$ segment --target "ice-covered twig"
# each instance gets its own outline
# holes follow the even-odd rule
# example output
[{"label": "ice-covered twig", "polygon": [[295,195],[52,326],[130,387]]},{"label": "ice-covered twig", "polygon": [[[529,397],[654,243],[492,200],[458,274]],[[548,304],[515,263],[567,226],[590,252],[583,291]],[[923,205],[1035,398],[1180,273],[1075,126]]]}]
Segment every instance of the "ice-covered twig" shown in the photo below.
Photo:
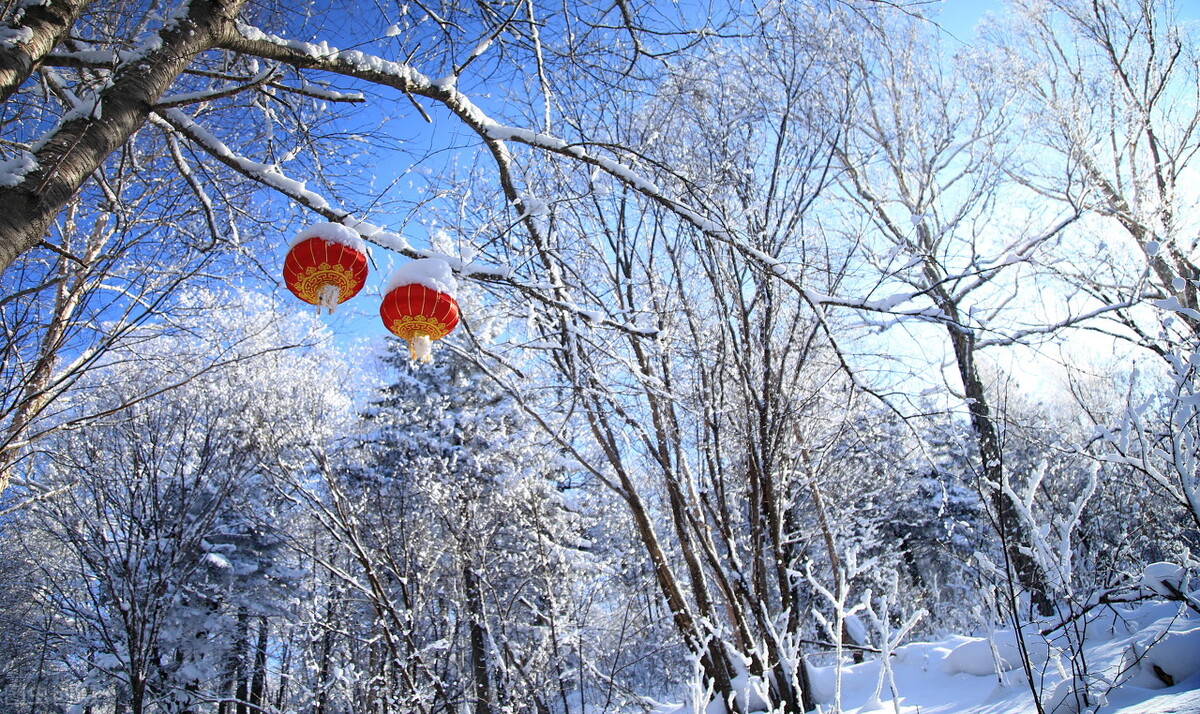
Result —
[{"label": "ice-covered twig", "polygon": [[1092,310],[1067,317],[1054,323],[1023,330],[1018,330],[1002,336],[984,340],[979,340],[976,344],[979,349],[997,346],[1011,346],[1020,343],[1030,337],[1055,334],[1064,328],[1074,326],[1111,312],[1127,309],[1134,305],[1135,301],[1125,301],[1101,306]]},{"label": "ice-covered twig", "polygon": [[[1112,452],[1099,456],[1102,460],[1134,467],[1159,485],[1182,506],[1196,525],[1200,527],[1200,454],[1197,447],[1200,436],[1200,383],[1197,379],[1200,360],[1194,348],[1190,350],[1184,345],[1179,345],[1165,355],[1170,371],[1170,385],[1141,405],[1131,403],[1126,408],[1123,420],[1116,432],[1101,426],[1098,432],[1112,448]],[[1154,403],[1161,407],[1162,421],[1157,424],[1148,423],[1147,412]]]},{"label": "ice-covered twig", "polygon": [[876,599],[872,598],[870,590],[863,598],[866,608],[866,614],[879,636],[881,659],[881,669],[874,696],[875,702],[879,702],[883,686],[886,683],[892,696],[893,707],[896,714],[900,714],[900,694],[896,684],[891,658],[895,650],[923,618],[928,614],[926,610],[919,609],[911,614],[899,627],[894,629],[892,625],[891,608],[899,596],[898,574],[894,572],[889,585],[889,592]]},{"label": "ice-covered twig", "polygon": [[277,67],[271,66],[246,82],[237,84],[227,87],[175,94],[162,97],[156,104],[156,108],[170,108],[225,98],[266,84],[273,79],[277,72]]},{"label": "ice-covered twig", "polygon": [[191,169],[190,165],[180,149],[176,136],[172,133],[168,133],[167,138],[169,151],[176,168],[183,177],[200,203],[203,212],[213,241],[215,242],[219,234],[214,207],[211,199]]}]

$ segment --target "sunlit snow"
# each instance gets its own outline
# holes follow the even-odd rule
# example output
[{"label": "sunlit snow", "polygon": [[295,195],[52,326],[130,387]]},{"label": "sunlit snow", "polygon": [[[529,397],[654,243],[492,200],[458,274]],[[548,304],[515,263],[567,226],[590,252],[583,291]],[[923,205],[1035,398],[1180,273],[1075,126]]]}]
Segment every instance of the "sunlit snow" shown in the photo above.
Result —
[{"label": "sunlit snow", "polygon": [[440,293],[445,293],[454,298],[457,294],[457,283],[449,264],[444,260],[436,258],[424,258],[411,261],[403,265],[393,273],[384,289],[385,294],[398,287],[411,284],[418,284]]}]

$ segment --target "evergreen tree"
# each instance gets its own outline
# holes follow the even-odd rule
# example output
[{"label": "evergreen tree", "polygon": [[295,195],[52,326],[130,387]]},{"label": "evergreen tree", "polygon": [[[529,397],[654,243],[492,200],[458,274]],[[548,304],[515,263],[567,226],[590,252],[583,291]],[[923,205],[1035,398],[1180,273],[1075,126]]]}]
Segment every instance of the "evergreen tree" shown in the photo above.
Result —
[{"label": "evergreen tree", "polygon": [[[55,664],[77,674],[75,687],[61,686],[47,698],[130,713],[194,711],[201,701],[219,702],[220,712],[244,711],[246,704],[265,698],[265,619],[285,613],[297,573],[284,559],[282,530],[288,506],[264,466],[320,441],[326,433],[319,419],[337,414],[328,386],[316,384],[318,357],[290,355],[281,348],[296,338],[312,338],[317,325],[310,317],[291,325],[249,295],[236,295],[239,306],[227,309],[230,295],[203,293],[186,296],[203,317],[180,332],[165,323],[145,327],[136,353],[112,350],[113,363],[97,367],[76,398],[79,414],[109,414],[107,420],[78,419],[76,427],[46,437],[49,458],[39,460],[39,480],[58,489],[14,514],[13,545],[30,553],[43,586],[34,591],[42,620],[55,622],[56,636],[43,642],[37,656],[52,661],[40,671],[53,672]],[[226,348],[223,361],[212,363],[204,352],[219,344]],[[180,376],[198,374],[167,390]]]},{"label": "evergreen tree", "polygon": [[364,694],[370,711],[451,710],[465,700],[476,713],[500,711],[516,702],[529,703],[544,712],[575,697],[580,669],[571,633],[581,619],[569,615],[576,604],[568,594],[587,578],[567,579],[568,570],[588,560],[582,535],[585,519],[567,507],[567,496],[557,487],[562,474],[551,453],[539,447],[514,401],[479,368],[455,354],[440,353],[435,364],[412,366],[401,342],[393,342],[383,362],[396,376],[364,413],[364,442],[360,461],[330,478],[324,523],[357,562],[355,583],[370,604],[359,623],[362,640],[371,642],[354,666],[379,685]]}]

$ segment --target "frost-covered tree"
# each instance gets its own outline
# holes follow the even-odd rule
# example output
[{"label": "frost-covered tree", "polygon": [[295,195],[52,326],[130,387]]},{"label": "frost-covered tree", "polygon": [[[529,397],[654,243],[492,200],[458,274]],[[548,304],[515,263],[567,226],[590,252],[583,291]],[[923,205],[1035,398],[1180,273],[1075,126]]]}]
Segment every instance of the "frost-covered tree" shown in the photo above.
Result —
[{"label": "frost-covered tree", "polygon": [[1072,235],[1071,256],[1096,255],[1093,261],[1064,260],[1059,268],[1091,304],[1107,311],[1092,329],[1160,357],[1165,364],[1143,368],[1144,384],[1161,384],[1158,395],[1131,393],[1125,411],[1109,414],[1097,425],[1110,433],[1106,441],[1109,458],[1139,470],[1155,488],[1164,490],[1200,527],[1200,485],[1194,452],[1196,421],[1191,395],[1196,392],[1194,360],[1200,328],[1196,222],[1200,201],[1195,182],[1186,179],[1196,169],[1200,130],[1200,62],[1194,26],[1181,20],[1176,3],[1139,0],[1099,3],[1057,0],[1044,3],[1014,2],[1012,14],[990,26],[987,39],[1010,65],[1013,85],[1022,91],[1036,152],[1054,159],[1023,178],[1043,195],[1088,211],[1087,230]]},{"label": "frost-covered tree", "polygon": [[979,488],[990,504],[1006,565],[1046,615],[1051,613],[1051,593],[1037,563],[1028,556],[1029,535],[1009,492],[1020,476],[1005,468],[1003,425],[988,384],[987,356],[1017,344],[1034,344],[1086,316],[1071,313],[1038,315],[1041,302],[1056,303],[1054,288],[1039,265],[1047,251],[1078,218],[1078,210],[1044,211],[1011,175],[1020,168],[1014,157],[1022,142],[1013,92],[995,78],[997,68],[984,57],[961,54],[953,70],[941,58],[936,29],[919,20],[904,18],[889,26],[854,30],[863,40],[846,64],[846,91],[858,96],[836,153],[843,168],[843,191],[863,215],[847,232],[858,253],[853,276],[843,287],[868,299],[845,302],[863,313],[864,322],[882,331],[894,327],[923,337],[943,333],[955,396],[963,401],[977,444]]},{"label": "frost-covered tree", "polygon": [[[23,530],[14,538],[37,557],[41,607],[61,621],[59,637],[71,644],[45,656],[70,658],[79,677],[80,706],[111,706],[129,712],[184,711],[198,701],[251,700],[256,696],[249,667],[239,665],[249,649],[250,618],[278,617],[286,612],[294,571],[283,556],[279,517],[286,510],[262,465],[323,438],[319,415],[333,416],[349,402],[321,381],[321,370],[330,364],[329,356],[288,357],[287,350],[320,335],[311,319],[284,321],[267,306],[243,294],[201,294],[188,297],[205,322],[179,333],[161,324],[144,326],[137,353],[108,352],[110,363],[97,369],[75,399],[86,419],[48,439],[49,450],[36,461],[46,483],[64,487],[17,513]],[[209,351],[220,344],[227,358],[213,366]],[[232,296],[247,303],[234,309],[220,304]],[[174,385],[181,374],[191,376],[186,386]],[[130,395],[153,394],[129,405]]]},{"label": "frost-covered tree", "polygon": [[[984,37],[1007,64],[1012,85],[1024,94],[1031,152],[1038,152],[1043,160],[1023,173],[1023,179],[1043,195],[1087,211],[1091,217],[1086,231],[1073,236],[1072,249],[1097,260],[1062,264],[1062,269],[1097,304],[1114,308],[1100,328],[1163,355],[1181,336],[1195,337],[1198,331],[1197,238],[1194,228],[1200,195],[1187,176],[1197,166],[1196,147],[1200,140],[1200,58],[1193,24],[1182,21],[1177,3],[1129,0],[1100,3],[1053,0],[1013,3],[1011,13],[988,25]],[[1162,325],[1163,314],[1143,308],[1151,302],[1169,311],[1172,324]]]},{"label": "frost-covered tree", "polygon": [[[96,190],[76,198],[52,228],[52,241],[57,249],[29,257],[0,277],[5,296],[0,302],[0,321],[5,337],[0,353],[0,493],[16,477],[22,497],[36,497],[45,485],[23,478],[21,459],[36,451],[38,441],[82,416],[77,407],[67,416],[69,395],[89,370],[105,362],[108,349],[129,350],[144,338],[137,328],[148,321],[160,320],[176,306],[175,293],[180,286],[199,279],[216,266],[215,253],[203,250],[208,238],[195,233],[199,210],[161,186],[131,187],[133,168],[128,168],[105,179],[103,192]],[[90,204],[104,193],[122,206],[118,215]]]},{"label": "frost-covered tree", "polygon": [[342,593],[341,625],[361,646],[343,655],[344,667],[355,670],[358,693],[339,692],[340,696],[372,711],[451,711],[466,706],[475,712],[498,712],[514,707],[542,711],[574,711],[608,689],[592,682],[620,652],[591,651],[602,640],[588,611],[600,570],[585,531],[592,516],[551,447],[547,449],[512,399],[478,367],[456,354],[442,352],[435,364],[413,367],[401,342],[395,341],[383,361],[394,381],[382,389],[364,416],[362,441],[344,456],[348,463],[328,470],[308,491],[329,550],[320,554],[330,571],[333,591]]},{"label": "frost-covered tree", "polygon": [[[643,195],[597,174],[586,183],[546,165],[542,170],[568,194],[584,197],[548,208],[545,219],[554,242],[538,255],[562,298],[588,310],[573,315],[537,309],[523,324],[522,338],[481,348],[502,352],[510,365],[556,384],[535,407],[548,430],[596,482],[618,496],[682,644],[697,662],[695,701],[745,712],[759,705],[799,712],[813,705],[804,658],[814,627],[805,563],[824,575],[843,543],[828,546],[812,504],[817,478],[804,455],[832,441],[860,392],[846,376],[827,323],[802,287],[835,284],[842,272],[836,257],[805,233],[810,205],[828,180],[829,120],[839,109],[817,104],[830,79],[829,66],[812,58],[823,43],[823,28],[773,4],[754,17],[744,48],[734,41],[679,66],[649,101],[610,96],[584,130],[609,131],[617,144],[639,147],[638,164],[664,182],[685,179],[690,200],[717,218],[705,228],[746,243],[719,242]],[[523,344],[536,358],[514,353]]]},{"label": "frost-covered tree", "polygon": [[[0,663],[0,707],[7,711],[47,711],[77,692],[77,682],[70,672],[72,651],[66,619],[45,602],[45,586],[40,576],[38,560],[47,557],[47,543],[40,541],[32,548],[19,547],[9,529],[21,526],[6,518],[0,534],[8,544],[0,561],[0,608]],[[63,554],[49,547],[49,552],[53,558]]]}]

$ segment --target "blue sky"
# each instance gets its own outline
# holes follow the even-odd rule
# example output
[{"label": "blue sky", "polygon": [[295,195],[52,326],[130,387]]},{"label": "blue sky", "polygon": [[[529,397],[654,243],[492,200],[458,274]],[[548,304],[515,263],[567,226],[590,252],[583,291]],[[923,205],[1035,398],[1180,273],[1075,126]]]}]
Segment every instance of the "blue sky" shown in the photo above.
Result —
[{"label": "blue sky", "polygon": [[965,42],[969,42],[973,33],[973,29],[977,22],[988,12],[994,12],[998,13],[1003,10],[1003,3],[998,0],[944,0],[940,5],[938,12],[937,21],[950,33],[957,38]]}]

